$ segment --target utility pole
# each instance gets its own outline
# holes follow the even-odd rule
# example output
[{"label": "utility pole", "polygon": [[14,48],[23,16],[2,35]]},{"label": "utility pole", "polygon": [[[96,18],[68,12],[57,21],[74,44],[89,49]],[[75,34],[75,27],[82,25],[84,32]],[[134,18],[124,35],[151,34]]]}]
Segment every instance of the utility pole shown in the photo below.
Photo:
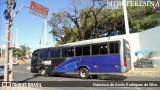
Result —
[{"label": "utility pole", "polygon": [[5,65],[4,70],[4,81],[13,81],[13,71],[12,73],[13,69],[13,63],[12,65],[13,61],[13,47],[12,43],[13,45],[12,41],[13,42],[12,38],[13,34],[12,36],[13,32],[13,19],[12,12],[13,14],[13,9],[15,9],[16,4],[16,0],[6,0],[7,9],[6,9],[4,13],[6,20],[6,31],[5,46],[5,63],[4,67]]},{"label": "utility pole", "polygon": [[8,49],[9,45],[8,36],[9,30],[8,25],[9,27],[8,23],[9,25],[9,20],[6,20],[6,30],[5,43],[5,59],[4,72],[4,81],[8,81],[8,64],[9,60],[8,62],[9,57],[8,54],[9,56],[8,52],[9,54]]},{"label": "utility pole", "polygon": [[124,14],[125,26],[125,30],[127,36],[130,32],[129,33],[129,28],[128,17],[126,4],[126,0],[123,0],[123,8]]},{"label": "utility pole", "polygon": [[47,41],[46,28],[46,19],[44,19],[44,49],[47,45]]},{"label": "utility pole", "polygon": [[15,10],[16,4],[16,0],[6,0],[6,4],[7,8],[4,12],[4,17],[6,20],[6,29],[5,44],[5,56],[4,71],[4,81],[13,81],[13,39],[12,41],[13,33],[13,19],[19,12],[23,7],[29,8],[29,7],[22,5],[19,9],[14,16],[12,15],[14,8]]},{"label": "utility pole", "polygon": [[40,35],[40,48],[42,48],[42,35]]},{"label": "utility pole", "polygon": [[9,50],[10,48],[9,53],[9,81],[13,81],[13,18],[12,20],[13,14],[12,16],[13,12],[13,8],[12,7],[13,1],[11,1],[10,4],[10,18],[11,16],[9,23],[10,21],[10,26],[9,24],[10,28],[10,32],[9,37],[10,41]]},{"label": "utility pole", "polygon": [[47,45],[47,41],[46,28],[46,17],[47,19],[49,9],[33,1],[32,0],[30,7],[30,13],[32,13],[33,14],[41,17],[44,18],[44,49]]}]

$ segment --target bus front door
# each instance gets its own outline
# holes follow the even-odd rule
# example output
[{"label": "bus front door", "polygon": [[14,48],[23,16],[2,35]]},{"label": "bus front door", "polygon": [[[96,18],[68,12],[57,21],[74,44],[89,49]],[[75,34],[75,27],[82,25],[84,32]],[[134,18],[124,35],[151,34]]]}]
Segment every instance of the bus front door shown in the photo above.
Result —
[{"label": "bus front door", "polygon": [[37,67],[38,57],[38,51],[34,51],[36,52],[33,52],[31,62],[31,73],[38,73],[38,71],[36,67]]}]

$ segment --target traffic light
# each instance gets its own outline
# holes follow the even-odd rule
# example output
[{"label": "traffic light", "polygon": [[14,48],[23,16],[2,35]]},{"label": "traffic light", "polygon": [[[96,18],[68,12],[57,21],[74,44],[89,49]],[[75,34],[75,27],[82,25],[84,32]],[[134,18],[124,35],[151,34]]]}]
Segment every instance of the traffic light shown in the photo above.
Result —
[{"label": "traffic light", "polygon": [[10,13],[9,9],[6,9],[4,12],[4,17],[7,21],[10,17]]},{"label": "traffic light", "polygon": [[13,11],[16,7],[16,2],[13,2]]},{"label": "traffic light", "polygon": [[14,8],[13,9],[13,11],[16,7],[16,0],[6,0],[7,8],[4,12],[4,18],[7,20],[11,18],[10,13],[11,12],[11,8],[10,7]]},{"label": "traffic light", "polygon": [[16,0],[13,0],[12,2],[13,6],[13,11],[16,7]]}]

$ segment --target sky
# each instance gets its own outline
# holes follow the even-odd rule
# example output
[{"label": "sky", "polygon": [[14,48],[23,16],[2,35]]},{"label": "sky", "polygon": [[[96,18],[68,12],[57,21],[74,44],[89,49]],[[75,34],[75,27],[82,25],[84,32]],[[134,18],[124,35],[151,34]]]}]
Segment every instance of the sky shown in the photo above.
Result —
[{"label": "sky", "polygon": [[[15,45],[16,39],[16,32],[18,28],[18,44],[21,45],[26,45],[32,49],[33,50],[40,48],[40,43],[39,45],[41,33],[43,35],[42,38],[44,38],[44,19],[33,14],[29,13],[29,8],[22,8],[22,10],[18,13],[14,19],[13,26],[13,42]],[[63,10],[69,7],[70,3],[69,0],[17,0],[17,4],[13,14],[14,15],[16,11],[20,8],[21,5],[30,6],[31,1],[33,1],[46,7],[50,10],[49,11],[47,19],[48,21],[51,17],[52,13],[58,12]],[[0,0],[0,45],[3,45],[5,42],[5,24],[5,20],[3,14],[3,13],[6,8],[6,4],[2,2],[5,2],[5,0]],[[48,46],[50,47],[55,45],[55,41],[53,39],[52,35],[48,33],[51,31],[51,28],[48,24],[47,26],[47,38]],[[44,42],[44,40],[42,40],[42,45]]]},{"label": "sky", "polygon": [[[31,14],[29,8],[22,8],[20,12],[14,17],[13,26],[13,44],[17,43],[16,42],[16,32],[18,28],[18,45],[26,45],[32,49],[33,50],[40,48],[40,37],[42,33],[42,39],[44,38],[44,31],[43,33],[44,27],[44,19],[35,15]],[[17,2],[16,8],[15,9],[13,13],[13,15],[15,14],[22,5],[28,6],[29,7],[31,3],[31,1],[33,1],[46,7],[49,9],[49,13],[47,19],[48,21],[51,17],[52,13],[60,12],[61,11],[65,10],[69,10],[71,4],[70,0],[16,0]],[[6,22],[4,18],[3,13],[6,8],[6,4],[4,2],[7,0],[0,0],[0,46],[1,46],[5,44],[5,32],[6,28],[5,22]],[[47,37],[48,47],[51,47],[55,45],[55,41],[53,40],[53,36],[50,34],[49,33],[51,30],[51,28],[48,24],[47,27]],[[84,6],[82,7],[85,7],[86,3],[88,6],[88,3],[87,2],[83,2]],[[42,41],[42,45],[44,42],[44,40],[43,40]]]}]

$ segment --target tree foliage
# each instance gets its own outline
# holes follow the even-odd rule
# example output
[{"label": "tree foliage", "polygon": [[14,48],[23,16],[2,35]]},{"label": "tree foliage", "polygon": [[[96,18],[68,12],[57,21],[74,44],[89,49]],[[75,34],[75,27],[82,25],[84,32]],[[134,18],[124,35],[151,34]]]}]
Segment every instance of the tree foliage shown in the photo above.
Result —
[{"label": "tree foliage", "polygon": [[48,24],[52,26],[52,31],[49,33],[53,34],[53,38],[55,38],[59,43],[60,44],[65,44],[63,43],[78,41],[76,40],[78,35],[77,36],[77,31],[75,27],[73,27],[72,22],[61,12],[57,13],[53,13],[52,16],[52,17],[48,23]]},{"label": "tree foliage", "polygon": [[160,16],[160,12],[156,10],[153,10],[152,7],[147,6],[147,7],[142,6],[140,7],[129,7],[128,10],[129,20],[130,26],[133,30],[133,32],[138,32],[143,31],[147,29],[152,28],[156,26],[159,26],[160,24],[160,19],[159,21]]},{"label": "tree foliage", "polygon": [[26,56],[27,53],[28,55],[30,48],[30,47],[23,45],[21,45],[20,48],[14,48],[13,51],[13,57],[18,58],[25,58]]},{"label": "tree foliage", "polygon": [[[110,36],[114,35],[125,34],[124,16],[122,7],[115,7],[118,9],[114,9],[114,7],[109,8],[107,5],[106,0],[70,0],[74,3],[71,4],[72,8],[68,12],[67,10],[56,13],[53,13],[51,18],[48,22],[48,23],[52,28],[51,32],[50,32],[53,36],[54,39],[58,42],[57,45],[62,44],[69,43],[67,42],[72,42],[89,39],[104,37]],[[147,7],[141,6],[136,7],[131,6],[133,7],[127,7],[128,12],[129,26],[131,31],[129,32],[139,32],[156,26],[160,25],[160,21],[159,18],[160,12],[152,9],[152,7],[146,6]],[[85,3],[83,2],[87,2],[87,4]]]},{"label": "tree foliage", "polygon": [[20,48],[14,48],[13,51],[13,57],[18,58],[23,58],[24,56],[23,57],[22,52]]}]

